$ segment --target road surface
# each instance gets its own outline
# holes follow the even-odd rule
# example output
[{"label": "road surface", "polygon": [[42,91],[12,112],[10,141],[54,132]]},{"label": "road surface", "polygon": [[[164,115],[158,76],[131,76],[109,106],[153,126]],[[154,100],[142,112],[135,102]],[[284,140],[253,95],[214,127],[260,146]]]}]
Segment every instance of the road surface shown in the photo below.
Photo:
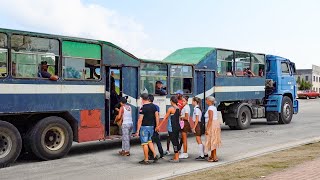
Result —
[{"label": "road surface", "polygon": [[[74,145],[68,156],[62,159],[47,161],[40,161],[33,159],[21,159],[11,167],[0,169],[0,180],[15,180],[28,179],[32,180],[39,179],[53,180],[60,179],[74,179],[78,180],[95,179],[110,179],[114,180],[119,179],[155,179],[164,178],[198,170],[225,163],[231,162],[245,158],[296,145],[312,139],[316,139],[320,137],[320,99],[313,99],[311,100],[300,100],[300,111],[298,115],[295,115],[291,123],[287,125],[267,125],[265,119],[258,120],[254,120],[250,128],[243,131],[231,130],[227,127],[223,126],[222,137],[223,147],[218,150],[219,163],[212,163],[195,161],[194,158],[198,156],[198,149],[194,137],[188,137],[189,149],[189,159],[183,160],[177,164],[172,164],[164,160],[159,160],[158,164],[146,165],[141,165],[137,163],[143,158],[142,150],[137,140],[135,140],[130,157],[122,157],[117,154],[121,147],[119,142],[99,142],[80,144]],[[165,149],[165,141],[162,141],[163,146]],[[171,158],[168,155],[167,159]]]}]

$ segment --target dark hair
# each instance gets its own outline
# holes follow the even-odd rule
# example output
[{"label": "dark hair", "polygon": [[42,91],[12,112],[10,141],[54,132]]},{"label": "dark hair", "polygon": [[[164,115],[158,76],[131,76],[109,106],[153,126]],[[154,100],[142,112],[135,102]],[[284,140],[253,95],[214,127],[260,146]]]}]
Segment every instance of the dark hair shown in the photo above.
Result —
[{"label": "dark hair", "polygon": [[147,93],[143,93],[143,95],[142,93],[140,97],[144,100],[149,100],[149,97]]},{"label": "dark hair", "polygon": [[202,110],[201,103],[201,99],[197,97],[193,97],[193,99],[192,100],[196,102],[197,102],[198,106],[199,104],[199,109]]},{"label": "dark hair", "polygon": [[178,100],[177,96],[171,96],[170,101],[171,101],[176,104],[178,104]]},{"label": "dark hair", "polygon": [[163,84],[162,81],[156,81],[156,84]]},{"label": "dark hair", "polygon": [[41,65],[47,65],[47,61],[41,61]]},{"label": "dark hair", "polygon": [[189,98],[189,96],[183,96],[183,97],[187,102]]},{"label": "dark hair", "polygon": [[127,99],[125,97],[121,97],[119,101],[124,104],[126,104],[127,103]]},{"label": "dark hair", "polygon": [[149,94],[148,97],[149,101],[152,102],[154,101],[154,96],[151,94]]}]

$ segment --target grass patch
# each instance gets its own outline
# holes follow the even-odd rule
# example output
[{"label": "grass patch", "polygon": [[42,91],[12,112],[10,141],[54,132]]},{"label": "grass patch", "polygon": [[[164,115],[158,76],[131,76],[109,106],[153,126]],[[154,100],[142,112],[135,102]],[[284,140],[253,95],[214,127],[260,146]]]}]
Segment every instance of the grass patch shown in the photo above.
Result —
[{"label": "grass patch", "polygon": [[192,180],[197,179],[204,180],[208,179],[223,180],[227,180],[231,179],[236,180],[247,180],[254,179],[269,175],[274,172],[293,167],[304,162],[312,160],[316,158],[320,158],[320,142],[316,142],[318,143],[309,144],[294,148],[254,158],[231,164],[218,167],[214,167],[206,170],[178,177],[172,179],[179,180]]}]

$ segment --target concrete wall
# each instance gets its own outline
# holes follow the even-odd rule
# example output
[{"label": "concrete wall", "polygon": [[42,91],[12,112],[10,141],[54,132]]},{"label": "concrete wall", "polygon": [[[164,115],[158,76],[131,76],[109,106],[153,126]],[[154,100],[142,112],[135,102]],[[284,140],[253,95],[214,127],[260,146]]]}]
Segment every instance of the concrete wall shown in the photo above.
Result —
[{"label": "concrete wall", "polygon": [[314,90],[318,92],[320,92],[320,66],[312,65],[312,69],[297,69],[297,74],[295,75],[296,79],[300,78],[300,80],[304,79],[306,81],[310,82],[312,85],[312,90]]}]

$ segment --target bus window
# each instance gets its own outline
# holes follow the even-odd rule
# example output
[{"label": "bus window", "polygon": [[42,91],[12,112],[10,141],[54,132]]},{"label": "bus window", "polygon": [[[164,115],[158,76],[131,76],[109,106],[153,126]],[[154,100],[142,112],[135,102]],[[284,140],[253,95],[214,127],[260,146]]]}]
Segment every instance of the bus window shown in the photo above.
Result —
[{"label": "bus window", "polygon": [[141,78],[141,92],[153,94],[158,95],[166,95],[167,93],[167,65],[165,64],[142,63],[141,66],[140,74]]},{"label": "bus window", "polygon": [[265,74],[265,55],[257,54],[252,54],[251,58],[252,66],[251,70],[253,71],[256,76],[263,77]]},{"label": "bus window", "polygon": [[219,50],[217,52],[217,75],[220,76],[233,76],[233,51]]},{"label": "bus window", "polygon": [[170,71],[170,79],[171,81],[170,86],[171,94],[177,94],[175,93],[179,90],[182,90],[185,94],[189,94],[192,93],[192,89],[193,83],[192,84],[193,75],[192,66],[186,66],[176,65],[172,65]]},{"label": "bus window", "polygon": [[6,77],[7,75],[7,38],[6,34],[0,33],[0,78],[2,77]]},{"label": "bus window", "polygon": [[64,41],[62,45],[63,63],[63,75],[64,79],[79,80],[96,80],[100,79],[101,49],[100,45],[85,43],[76,42],[68,41]]},{"label": "bus window", "polygon": [[248,74],[246,74],[249,68],[250,71],[250,53],[240,52],[236,52],[235,55],[235,72],[236,76],[244,76]]},{"label": "bus window", "polygon": [[12,58],[12,76],[18,78],[41,78],[40,72],[41,70],[41,63],[45,62],[48,66],[47,72],[53,75],[57,75],[57,65],[59,57],[59,44],[58,40],[43,38],[34,37],[21,35],[13,35],[11,38],[11,44],[12,50],[11,54]]}]

